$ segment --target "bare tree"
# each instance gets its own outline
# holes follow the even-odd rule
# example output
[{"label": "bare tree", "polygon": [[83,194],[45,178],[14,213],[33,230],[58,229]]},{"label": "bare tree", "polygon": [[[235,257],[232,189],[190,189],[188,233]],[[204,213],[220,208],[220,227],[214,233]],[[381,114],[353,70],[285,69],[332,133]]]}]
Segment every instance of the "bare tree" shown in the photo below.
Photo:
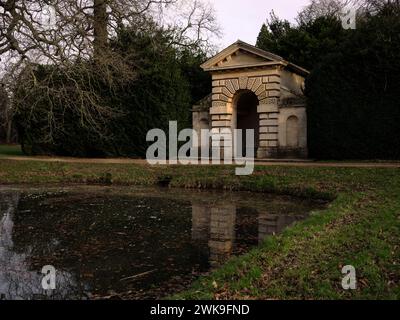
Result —
[{"label": "bare tree", "polygon": [[304,8],[298,15],[297,20],[298,23],[306,23],[314,20],[319,17],[324,16],[340,17],[346,7],[347,8],[352,7],[357,9],[359,16],[368,13],[375,13],[379,11],[386,6],[390,6],[400,8],[400,0],[311,0],[311,3]]},{"label": "bare tree", "polygon": [[10,118],[10,107],[9,98],[7,93],[2,83],[0,83],[0,139],[4,139],[6,143],[10,143],[11,141],[12,122]]},{"label": "bare tree", "polygon": [[[134,26],[138,27],[143,26],[143,21],[151,17],[161,16],[165,10],[174,11],[175,16],[179,16],[179,21],[174,21],[182,33],[197,36],[192,41],[203,40],[203,31],[215,32],[215,19],[211,10],[199,0],[191,1],[177,0],[51,0],[9,0],[0,2],[0,55],[14,50],[23,58],[41,58],[46,57],[49,61],[62,62],[67,58],[80,57],[106,48],[109,37],[115,34],[117,28],[123,25]],[[185,16],[187,24],[181,24],[183,16]],[[185,10],[185,3],[190,11]]]},{"label": "bare tree", "polygon": [[[218,31],[214,15],[211,8],[199,0],[192,1],[182,0],[11,0],[0,1],[0,57],[7,91],[13,91],[14,83],[24,84],[28,88],[42,89],[53,97],[69,102],[68,107],[81,115],[82,123],[101,134],[104,122],[110,117],[115,117],[115,112],[103,102],[96,87],[82,88],[81,82],[92,77],[94,73],[113,93],[115,86],[135,78],[135,71],[131,67],[130,58],[109,49],[109,40],[116,36],[118,29],[125,25],[136,30],[145,30],[155,22],[163,25],[167,31],[173,31],[174,36],[171,41],[171,45],[191,46],[206,46],[209,42],[209,35]],[[68,80],[57,87],[52,85],[55,75],[52,71],[47,78],[39,81],[34,74],[39,64],[58,67],[51,70],[58,73],[62,71],[62,78]],[[58,125],[49,107],[49,139],[51,139],[51,133]],[[23,105],[25,96],[13,97],[13,106]],[[173,12],[178,19],[164,19],[167,12]],[[68,100],[72,92],[76,92],[76,98]],[[34,102],[30,108],[36,107]]]},{"label": "bare tree", "polygon": [[379,11],[384,7],[389,7],[389,6],[394,9],[396,8],[400,8],[400,0],[355,0],[355,1],[361,9],[362,9],[367,12],[374,13]]},{"label": "bare tree", "polygon": [[339,17],[345,7],[351,5],[355,0],[311,0],[310,4],[305,7],[298,15],[297,20],[298,23],[306,23],[314,20],[320,17],[324,16]]}]

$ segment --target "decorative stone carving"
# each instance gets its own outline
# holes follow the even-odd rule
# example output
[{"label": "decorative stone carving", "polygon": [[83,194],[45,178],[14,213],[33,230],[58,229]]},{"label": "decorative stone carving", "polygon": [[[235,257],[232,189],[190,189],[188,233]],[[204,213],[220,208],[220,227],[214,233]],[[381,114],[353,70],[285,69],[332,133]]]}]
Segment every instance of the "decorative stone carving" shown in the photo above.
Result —
[{"label": "decorative stone carving", "polygon": [[232,82],[235,92],[239,90],[240,89],[239,85],[239,81],[238,79],[234,79],[230,81]]},{"label": "decorative stone carving", "polygon": [[251,90],[254,92],[256,92],[258,89],[262,84],[262,78],[259,77],[255,79],[253,86]]},{"label": "decorative stone carving", "polygon": [[249,78],[247,85],[247,89],[251,90],[255,82],[256,78]]},{"label": "decorative stone carving", "polygon": [[213,101],[212,103],[212,107],[226,107],[227,105],[227,103],[226,102],[218,101]]},{"label": "decorative stone carving", "polygon": [[247,88],[248,78],[246,77],[243,77],[239,78],[239,88],[241,89],[245,89]]},{"label": "decorative stone carving", "polygon": [[233,97],[233,93],[228,90],[227,87],[225,87],[222,89],[222,93],[229,98],[232,98]]},{"label": "decorative stone carving", "polygon": [[233,84],[231,80],[227,80],[226,83],[226,88],[232,93],[230,94],[234,94],[236,91]]},{"label": "decorative stone carving", "polygon": [[258,98],[259,100],[263,100],[263,99],[267,98],[267,92],[266,91],[262,91],[262,92],[258,94]]}]

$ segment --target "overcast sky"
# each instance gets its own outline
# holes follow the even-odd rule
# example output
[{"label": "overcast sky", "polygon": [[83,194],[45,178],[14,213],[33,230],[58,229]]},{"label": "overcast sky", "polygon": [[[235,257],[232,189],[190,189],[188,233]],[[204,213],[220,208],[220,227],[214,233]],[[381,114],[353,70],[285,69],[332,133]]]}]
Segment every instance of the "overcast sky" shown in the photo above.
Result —
[{"label": "overcast sky", "polygon": [[211,1],[216,11],[217,15],[223,34],[222,38],[216,41],[219,45],[221,49],[231,44],[239,39],[254,45],[261,27],[273,9],[278,17],[294,22],[298,12],[311,1],[307,0],[213,0]]}]

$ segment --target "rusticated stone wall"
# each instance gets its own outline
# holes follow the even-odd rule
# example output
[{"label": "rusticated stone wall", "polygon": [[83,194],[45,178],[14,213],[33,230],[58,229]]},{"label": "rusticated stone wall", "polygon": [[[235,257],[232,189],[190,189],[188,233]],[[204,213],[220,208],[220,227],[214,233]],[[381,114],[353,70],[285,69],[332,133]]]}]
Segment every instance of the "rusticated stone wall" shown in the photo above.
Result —
[{"label": "rusticated stone wall", "polygon": [[266,158],[274,155],[279,144],[278,139],[278,113],[279,115],[278,103],[280,95],[280,73],[279,69],[268,69],[248,72],[216,74],[213,75],[212,90],[212,106],[210,110],[211,120],[211,125],[215,133],[220,133],[223,128],[235,129],[235,97],[240,93],[246,91],[251,91],[256,95],[259,101],[258,111],[259,115],[259,144],[257,154],[257,158]]}]

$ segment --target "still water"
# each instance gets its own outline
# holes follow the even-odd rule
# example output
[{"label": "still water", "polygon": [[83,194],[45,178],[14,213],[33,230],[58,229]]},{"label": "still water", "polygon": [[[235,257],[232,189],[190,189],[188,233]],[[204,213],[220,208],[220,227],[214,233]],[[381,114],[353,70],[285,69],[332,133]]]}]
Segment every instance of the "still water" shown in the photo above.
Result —
[{"label": "still water", "polygon": [[[267,236],[278,233],[295,222],[306,218],[310,210],[323,208],[325,203],[288,197],[242,192],[212,192],[157,188],[81,186],[36,188],[29,188],[4,186],[0,188],[0,299],[150,299],[161,298],[184,289],[200,275],[206,273],[223,263],[233,255],[239,255],[260,244]],[[56,289],[50,292],[42,289],[42,268],[45,264],[56,267]]]}]

